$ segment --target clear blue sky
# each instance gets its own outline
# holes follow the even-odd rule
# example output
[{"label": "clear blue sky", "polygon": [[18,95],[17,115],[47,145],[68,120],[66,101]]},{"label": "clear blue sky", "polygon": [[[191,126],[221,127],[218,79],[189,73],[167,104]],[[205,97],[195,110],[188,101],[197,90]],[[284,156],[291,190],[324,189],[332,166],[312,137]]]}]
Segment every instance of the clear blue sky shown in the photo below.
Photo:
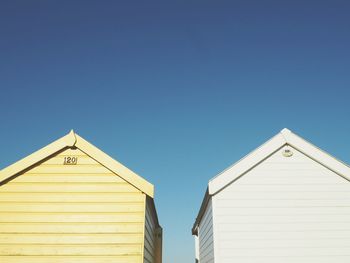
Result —
[{"label": "clear blue sky", "polygon": [[164,263],[194,263],[194,247],[190,230],[196,216],[209,179],[285,127],[289,128],[344,161],[350,163],[350,1],[189,1],[51,1],[2,0],[0,4],[0,78],[1,99],[0,108],[0,167],[4,167],[64,135],[72,128],[79,134],[154,184],[156,188],[156,203],[160,220],[164,230]]}]

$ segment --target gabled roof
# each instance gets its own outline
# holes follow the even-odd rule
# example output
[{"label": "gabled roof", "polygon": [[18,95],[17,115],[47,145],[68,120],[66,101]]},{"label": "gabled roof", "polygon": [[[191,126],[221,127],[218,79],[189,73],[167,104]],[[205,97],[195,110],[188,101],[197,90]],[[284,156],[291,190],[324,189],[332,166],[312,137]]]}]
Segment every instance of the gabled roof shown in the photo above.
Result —
[{"label": "gabled roof", "polygon": [[70,133],[37,151],[0,171],[0,184],[8,180],[38,163],[62,150],[75,147],[79,149],[95,160],[132,185],[152,198],[154,195],[154,186],[141,177],[94,146],[72,131]]},{"label": "gabled roof", "polygon": [[338,160],[322,150],[298,136],[286,128],[282,130],[275,136],[255,150],[225,170],[210,180],[208,185],[208,189],[203,200],[200,210],[192,230],[192,234],[196,234],[198,225],[205,211],[209,197],[216,194],[242,176],[251,169],[266,159],[278,150],[282,148],[283,146],[288,145],[294,148],[315,161],[339,175],[350,181],[350,167],[346,164]]},{"label": "gabled roof", "polygon": [[261,146],[225,170],[209,181],[209,194],[214,195],[226,186],[234,181],[258,164],[270,156],[282,147],[288,145],[296,149],[305,155],[329,169],[341,176],[349,180],[350,180],[350,167],[346,164],[336,159],[330,155],[285,128],[279,133]]}]

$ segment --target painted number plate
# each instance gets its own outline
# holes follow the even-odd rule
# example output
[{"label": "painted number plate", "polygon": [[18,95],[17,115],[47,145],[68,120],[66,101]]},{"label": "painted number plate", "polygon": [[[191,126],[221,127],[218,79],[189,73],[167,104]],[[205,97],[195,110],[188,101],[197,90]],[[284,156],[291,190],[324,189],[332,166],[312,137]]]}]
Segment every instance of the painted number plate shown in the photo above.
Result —
[{"label": "painted number plate", "polygon": [[64,157],[64,163],[62,164],[67,165],[76,165],[78,160],[78,159],[77,157],[67,156],[68,157]]}]

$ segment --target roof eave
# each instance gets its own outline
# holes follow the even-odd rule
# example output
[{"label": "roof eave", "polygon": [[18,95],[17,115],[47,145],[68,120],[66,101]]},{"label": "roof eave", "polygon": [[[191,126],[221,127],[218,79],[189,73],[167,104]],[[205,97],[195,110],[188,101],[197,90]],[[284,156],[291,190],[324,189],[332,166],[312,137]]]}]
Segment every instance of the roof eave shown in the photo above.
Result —
[{"label": "roof eave", "polygon": [[68,134],[53,142],[37,151],[22,159],[18,161],[13,164],[6,167],[0,171],[0,183],[5,181],[21,172],[38,163],[49,156],[54,154],[66,148],[73,147],[76,142],[75,132],[72,129]]},{"label": "roof eave", "polygon": [[209,181],[208,187],[199,212],[192,229],[192,234],[197,234],[198,227],[210,197],[216,194],[224,188],[242,176],[247,172],[287,144],[289,145],[325,167],[329,169],[350,182],[350,167],[345,163],[338,160],[331,155],[293,133],[286,128],[282,130],[275,136],[255,150],[219,174]]},{"label": "roof eave", "polygon": [[337,174],[345,179],[350,181],[350,166],[344,162],[334,157],[330,154],[302,138],[298,136],[291,132],[287,132],[289,133],[284,133],[284,135],[288,144],[289,145],[320,164],[330,170]]},{"label": "roof eave", "polygon": [[198,235],[198,228],[201,221],[201,219],[202,219],[211,196],[209,194],[208,187],[203,198],[201,206],[197,216],[194,224],[192,228],[192,235]]},{"label": "roof eave", "polygon": [[100,163],[137,188],[152,198],[154,197],[154,186],[150,183],[135,173],[131,170],[114,159],[84,139],[78,135],[76,135],[77,141],[75,146]]},{"label": "roof eave", "polygon": [[226,169],[222,172],[209,181],[208,189],[210,195],[214,195],[226,186],[231,183],[237,179],[253,167],[254,167],[262,161],[267,158],[276,151],[288,143],[282,133],[278,133],[278,134],[262,145],[252,152],[250,153],[234,164]]},{"label": "roof eave", "polygon": [[239,161],[209,181],[209,194],[214,195],[228,185],[233,182],[248,171],[273,154],[275,152],[285,145],[289,145],[325,167],[346,179],[350,181],[350,167],[344,163],[307,141],[285,128],[279,133],[271,139]]},{"label": "roof eave", "polygon": [[154,186],[138,175],[93,145],[82,138],[71,130],[68,134],[46,146],[24,158],[0,171],[0,184],[8,180],[9,180],[23,171],[33,166],[52,155],[67,148],[76,147],[78,148],[110,170],[144,193],[152,198],[154,197]]}]

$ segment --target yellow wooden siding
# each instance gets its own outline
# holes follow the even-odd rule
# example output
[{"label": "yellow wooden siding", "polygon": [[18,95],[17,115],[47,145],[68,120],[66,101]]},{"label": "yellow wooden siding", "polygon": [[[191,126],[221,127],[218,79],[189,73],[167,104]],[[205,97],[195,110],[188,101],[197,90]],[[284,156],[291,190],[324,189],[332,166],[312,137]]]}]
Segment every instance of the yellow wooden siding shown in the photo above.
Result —
[{"label": "yellow wooden siding", "polygon": [[[135,263],[143,261],[145,198],[145,194],[100,164],[78,149],[68,149],[48,159],[0,187],[0,262],[22,262],[69,263],[74,262],[95,263],[106,262]],[[77,165],[63,165],[64,157],[73,156],[78,158]]]},{"label": "yellow wooden siding", "polygon": [[67,263],[117,263],[121,262],[124,263],[131,263],[140,262],[140,255],[117,256],[116,255],[100,256],[98,258],[98,262],[96,256],[83,256],[79,255],[72,257],[71,255],[59,256],[20,256],[14,255],[16,256],[0,256],[0,262],[9,263]]}]

